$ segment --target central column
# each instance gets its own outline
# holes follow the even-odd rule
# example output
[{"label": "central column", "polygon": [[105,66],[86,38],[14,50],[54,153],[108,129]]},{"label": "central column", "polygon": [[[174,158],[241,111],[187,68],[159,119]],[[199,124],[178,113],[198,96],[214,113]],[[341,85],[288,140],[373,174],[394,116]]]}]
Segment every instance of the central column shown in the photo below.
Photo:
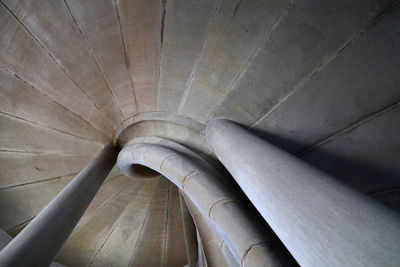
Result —
[{"label": "central column", "polygon": [[301,266],[400,266],[400,218],[399,214],[376,201],[348,187],[329,175],[312,167],[294,156],[270,144],[238,125],[225,119],[213,119],[207,129],[207,140],[214,152],[261,214],[286,246]]},{"label": "central column", "polygon": [[89,163],[27,226],[24,230],[13,239],[4,249],[0,251],[0,266],[4,267],[23,266],[47,266],[52,262],[88,206],[116,162],[118,153],[118,149],[108,146],[99,153],[94,160]]}]

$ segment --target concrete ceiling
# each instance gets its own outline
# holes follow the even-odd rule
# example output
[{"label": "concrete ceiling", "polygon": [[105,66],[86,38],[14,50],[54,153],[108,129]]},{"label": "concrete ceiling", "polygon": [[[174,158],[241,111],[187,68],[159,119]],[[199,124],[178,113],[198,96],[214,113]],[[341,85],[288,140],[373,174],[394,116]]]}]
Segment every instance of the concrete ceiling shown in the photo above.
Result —
[{"label": "concrete ceiling", "polygon": [[[105,144],[115,139],[126,127],[125,136],[157,135],[176,139],[211,158],[202,130],[211,118],[222,116],[243,124],[257,134],[362,191],[400,210],[400,10],[399,1],[389,0],[313,1],[255,0],[75,0],[1,0],[0,9],[0,204],[0,227],[13,235],[22,229]],[[146,243],[145,239],[159,239],[158,259],[168,262],[165,234],[170,230],[156,228],[160,220],[169,221],[169,214],[161,214],[162,207],[180,214],[180,207],[176,206],[177,190],[163,179],[141,182],[128,180],[115,169],[95,200],[92,208],[75,231],[59,256],[59,262],[72,266],[103,265],[111,258],[120,260],[122,266],[143,262],[146,249],[155,245]],[[133,228],[125,229],[125,221],[130,220],[133,211],[144,215],[148,211],[153,215],[135,223],[148,229],[138,234]],[[124,247],[130,251],[129,260],[112,253],[114,246],[123,246],[123,238],[137,241],[138,248]],[[149,228],[164,231],[163,235],[150,232]],[[184,233],[178,229],[174,235],[179,239]],[[91,229],[100,229],[94,237]],[[174,192],[166,198],[164,192]]]}]

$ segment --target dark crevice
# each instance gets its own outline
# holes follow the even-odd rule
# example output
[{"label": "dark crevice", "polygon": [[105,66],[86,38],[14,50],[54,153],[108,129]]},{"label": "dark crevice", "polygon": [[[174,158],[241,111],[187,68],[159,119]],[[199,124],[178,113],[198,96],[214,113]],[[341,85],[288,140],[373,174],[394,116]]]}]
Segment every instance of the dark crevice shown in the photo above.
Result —
[{"label": "dark crevice", "polygon": [[2,112],[1,110],[0,113],[0,114],[11,117],[15,119],[21,120],[28,123],[33,124],[40,127],[58,132],[64,134],[80,139],[86,142],[103,145],[102,143],[84,138],[67,132],[63,131],[59,129],[53,128],[49,126],[40,124],[36,122],[28,120],[24,118],[14,115]]},{"label": "dark crevice", "polygon": [[232,17],[234,17],[235,16],[237,12],[240,5],[241,5],[242,1],[240,1],[236,4]]},{"label": "dark crevice", "polygon": [[321,66],[317,67],[308,75],[302,79],[294,86],[292,88],[286,96],[282,99],[274,106],[258,119],[254,122],[250,128],[254,128],[262,121],[278,108],[282,104],[288,100],[289,98],[293,96],[295,92],[305,84],[309,82],[312,78],[318,74],[324,69],[339,56],[342,52],[353,44],[357,40],[362,36],[368,32],[372,27],[382,20],[385,15],[387,14],[400,3],[400,0],[396,0],[396,1],[390,4],[380,12],[377,15],[371,22],[366,25],[358,32],[346,43],[324,62],[323,62]]},{"label": "dark crevice", "polygon": [[[114,3],[120,31],[123,48],[124,54],[124,59],[129,75],[129,79],[131,84],[132,90],[134,97],[136,111],[139,108],[135,90],[134,82],[133,82],[129,59],[128,54],[125,37],[123,31],[121,19],[119,10],[117,0],[114,0]],[[120,110],[125,120],[126,119],[127,119],[123,113],[122,110]]]},{"label": "dark crevice", "polygon": [[62,178],[69,176],[75,175],[78,173],[76,172],[68,174],[67,174],[60,176],[48,178],[41,180],[29,182],[24,183],[15,185],[13,185],[6,187],[0,188],[0,191],[14,188],[18,187],[23,186],[34,184],[46,182]]},{"label": "dark crevice", "polygon": [[130,64],[127,52],[126,43],[122,27],[121,19],[120,14],[118,7],[118,5],[117,0],[114,1],[116,13],[118,19],[118,23],[120,31],[122,42],[124,54],[125,56],[124,55],[125,64],[129,70]]},{"label": "dark crevice", "polygon": [[25,224],[31,221],[35,218],[35,216],[33,217],[28,219],[23,222],[20,223],[6,230],[7,233],[14,238],[14,237],[16,237],[11,234],[9,233],[11,232],[17,228],[24,225]]},{"label": "dark crevice", "polygon": [[[93,104],[99,111],[103,116],[104,116],[101,110],[97,105],[86,93],[72,77],[67,71],[64,67],[51,53],[33,34],[6,5],[2,2],[0,2],[6,9],[14,18],[26,32],[30,35],[32,39],[39,47],[45,51],[48,55],[61,69],[66,75],[81,91]],[[79,117],[88,123],[94,128],[100,131],[106,135],[106,136],[110,136],[109,135],[105,130],[101,129],[79,115],[79,114],[72,111],[61,103],[50,97],[51,99],[75,115]],[[15,73],[13,73],[14,76],[20,79],[30,86],[30,87],[35,88]],[[40,89],[39,91],[44,94]]]},{"label": "dark crevice", "polygon": [[317,142],[313,145],[303,150],[296,153],[295,154],[300,157],[304,156],[306,154],[331,141],[337,137],[341,136],[349,132],[374,119],[379,117],[392,110],[400,107],[400,102],[396,102],[396,103],[390,105],[378,111],[371,113],[348,126],[343,129],[338,131],[323,139]]},{"label": "dark crevice", "polygon": [[372,191],[366,194],[368,194],[368,195],[373,197],[378,196],[379,196],[392,193],[400,191],[400,187],[393,187],[395,188],[390,188],[383,190]]},{"label": "dark crevice", "polygon": [[89,54],[92,58],[97,68],[101,74],[104,80],[107,85],[107,87],[114,99],[116,105],[124,118],[124,115],[119,105],[119,103],[116,97],[107,80],[104,72],[100,65],[100,64],[94,54],[94,52],[91,48],[88,41],[79,26],[74,16],[73,15],[71,10],[69,6],[66,1],[67,0],[64,0],[64,4],[66,5],[68,12],[73,21],[75,26],[78,31]]},{"label": "dark crevice", "polygon": [[[107,118],[101,109],[94,100],[90,98],[90,97],[87,93],[72,76],[70,72],[63,66],[60,60],[55,57],[52,53],[27,27],[17,16],[17,15],[13,13],[11,9],[2,2],[1,3],[5,8],[13,17],[18,23],[28,34],[32,39],[34,43],[36,43],[61,69],[66,75],[74,84],[87,98],[95,107],[99,112],[105,119],[105,120],[112,129],[112,125],[110,120],[107,120]],[[106,134],[104,131],[94,126],[95,128],[100,130]]]},{"label": "dark crevice", "polygon": [[396,0],[390,4],[376,16],[366,28],[366,30],[368,30],[378,23],[378,22],[382,20],[382,18],[393,10],[400,2],[400,0]]},{"label": "dark crevice", "polygon": [[166,8],[167,0],[162,0],[162,13],[161,26],[160,37],[160,41],[161,49],[163,46],[164,36],[165,24]]}]

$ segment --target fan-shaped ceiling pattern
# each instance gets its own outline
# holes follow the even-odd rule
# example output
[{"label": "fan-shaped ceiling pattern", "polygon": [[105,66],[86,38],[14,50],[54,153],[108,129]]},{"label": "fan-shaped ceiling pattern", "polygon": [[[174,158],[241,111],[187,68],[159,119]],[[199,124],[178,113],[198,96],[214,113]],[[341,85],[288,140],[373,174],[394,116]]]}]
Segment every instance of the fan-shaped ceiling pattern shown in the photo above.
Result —
[{"label": "fan-shaped ceiling pattern", "polygon": [[[0,0],[0,228],[14,236],[109,142],[125,143],[132,137],[152,135],[173,139],[193,149],[213,162],[213,156],[204,139],[204,128],[211,118],[222,116],[243,124],[257,134],[360,190],[399,209],[400,163],[400,88],[400,8],[397,0],[336,1],[228,0]],[[107,265],[112,261],[119,266],[169,265],[180,266],[187,264],[189,251],[181,220],[185,217],[177,188],[162,178],[147,180],[129,180],[115,168],[58,257],[60,263],[72,266]],[[229,265],[226,249],[199,218],[194,218],[209,262],[213,262],[218,266]],[[221,247],[217,252],[212,246]]]}]

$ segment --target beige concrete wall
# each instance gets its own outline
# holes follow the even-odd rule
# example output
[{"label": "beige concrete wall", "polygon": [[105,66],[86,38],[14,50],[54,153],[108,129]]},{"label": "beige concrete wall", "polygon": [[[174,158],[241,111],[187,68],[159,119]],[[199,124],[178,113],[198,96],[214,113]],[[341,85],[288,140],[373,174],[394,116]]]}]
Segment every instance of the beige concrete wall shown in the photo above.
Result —
[{"label": "beige concrete wall", "polygon": [[[297,153],[308,162],[336,176],[360,190],[385,200],[388,204],[398,208],[399,184],[399,118],[400,96],[398,88],[400,12],[395,0],[324,2],[317,1],[235,0],[167,0],[48,0],[40,1],[18,0],[3,0],[0,4],[0,196],[3,200],[4,218],[0,218],[9,232],[16,233],[62,188],[62,182],[78,171],[107,143],[118,138],[119,130],[127,128],[120,138],[122,144],[132,137],[151,135],[166,137],[196,149],[212,161],[211,150],[207,146],[199,126],[205,126],[211,117],[223,116],[241,123],[266,139],[293,153]],[[105,189],[115,187],[115,191],[102,194],[105,200],[114,197],[126,181],[114,170]],[[192,123],[175,124],[177,115]],[[162,117],[150,113],[164,110],[168,114]],[[147,117],[148,121],[134,121],[137,116]],[[32,205],[26,202],[28,194],[32,199]],[[129,128],[131,122],[138,123]]]}]

